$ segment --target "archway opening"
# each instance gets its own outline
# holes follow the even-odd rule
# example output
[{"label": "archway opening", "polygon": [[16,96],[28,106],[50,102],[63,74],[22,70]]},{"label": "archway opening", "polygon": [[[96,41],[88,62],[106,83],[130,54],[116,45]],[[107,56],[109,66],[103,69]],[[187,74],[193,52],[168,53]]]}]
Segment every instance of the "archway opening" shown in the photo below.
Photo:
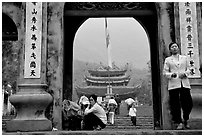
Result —
[{"label": "archway opening", "polygon": [[[113,96],[118,95],[121,101],[119,109],[120,114],[115,115],[115,123],[119,126],[133,127],[130,120],[124,124],[119,122],[122,118],[126,118],[128,114],[125,101],[126,99],[131,98],[135,100],[137,96],[138,103],[137,120],[138,123],[137,128],[151,128],[152,124],[147,125],[152,122],[152,117],[153,113],[152,108],[152,87],[151,76],[150,53],[150,47],[147,35],[141,24],[134,19],[129,17],[121,18],[100,18],[90,18],[85,21],[79,28],[76,33],[74,41],[73,56],[73,85],[72,100],[77,102],[83,94],[88,97],[92,93],[97,95],[99,99],[98,103],[102,105],[106,103],[107,93],[108,87],[107,89],[108,78],[101,73],[100,70],[106,70],[108,67],[109,61],[111,61],[113,73],[109,78],[112,89]],[[106,31],[108,31],[110,42],[107,48],[106,41],[107,36]],[[127,70],[123,76],[118,76],[116,71],[122,72],[123,70]],[[94,75],[88,72],[92,70],[97,70],[98,76]],[[131,78],[126,82],[122,80],[127,77]],[[108,47],[110,50],[110,58],[108,58]],[[107,28],[106,30],[105,23],[105,19],[107,22]],[[106,106],[104,109],[107,110]]]},{"label": "archway opening", "polygon": [[14,41],[18,40],[18,35],[17,28],[15,24],[12,19],[8,16],[6,14],[2,13],[2,40],[5,41]]},{"label": "archway opening", "polygon": [[[158,45],[158,29],[157,16],[155,7],[154,3],[138,3],[142,7],[134,6],[131,9],[124,3],[121,4],[127,6],[124,6],[125,10],[111,9],[110,11],[110,5],[106,5],[107,3],[95,3],[91,4],[93,7],[87,9],[86,3],[82,3],[78,7],[72,3],[65,3],[64,20],[64,24],[70,24],[68,25],[64,25],[64,62],[63,95],[64,98],[72,100],[73,82],[74,84],[73,77],[73,50],[74,40],[76,33],[78,29],[88,18],[94,17],[131,17],[137,20],[144,28],[148,35],[150,47],[151,68],[152,80],[152,90],[153,106],[154,128],[161,128],[161,122],[162,124],[161,117],[161,86],[159,86],[161,82],[160,80],[159,55],[160,51]],[[100,4],[102,4],[105,10],[96,9]],[[148,24],[151,22],[151,25]],[[93,10],[91,10],[94,9],[94,13]],[[113,4],[115,3],[110,3]]]}]

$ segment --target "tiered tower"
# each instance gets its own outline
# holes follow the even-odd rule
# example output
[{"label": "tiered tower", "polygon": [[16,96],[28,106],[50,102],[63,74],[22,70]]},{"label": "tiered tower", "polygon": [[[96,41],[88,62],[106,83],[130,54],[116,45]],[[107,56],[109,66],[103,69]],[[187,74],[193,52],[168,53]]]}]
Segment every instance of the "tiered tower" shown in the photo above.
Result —
[{"label": "tiered tower", "polygon": [[89,69],[88,72],[89,75],[85,75],[84,78],[86,82],[87,86],[83,87],[76,87],[76,91],[78,95],[78,96],[85,95],[90,96],[88,95],[95,94],[100,97],[111,96],[117,94],[122,98],[132,97],[136,96],[137,93],[139,93],[139,90],[138,90],[140,86],[134,87],[129,87],[128,84],[131,78],[130,75],[127,75],[127,69],[121,69],[115,65],[112,68],[103,66],[101,65],[99,68],[95,69]]}]

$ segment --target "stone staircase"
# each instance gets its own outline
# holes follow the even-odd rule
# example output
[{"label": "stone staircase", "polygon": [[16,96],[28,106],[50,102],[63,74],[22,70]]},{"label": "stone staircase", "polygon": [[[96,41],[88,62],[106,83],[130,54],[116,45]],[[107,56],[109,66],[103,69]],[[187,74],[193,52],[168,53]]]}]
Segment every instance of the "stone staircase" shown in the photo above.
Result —
[{"label": "stone staircase", "polygon": [[137,118],[137,122],[136,126],[133,126],[130,117],[124,116],[116,116],[114,125],[109,125],[104,129],[100,131],[85,131],[81,130],[75,131],[46,131],[26,132],[5,132],[6,126],[6,121],[10,121],[9,120],[14,118],[14,116],[3,116],[2,119],[2,135],[202,135],[202,119],[194,119],[190,120],[191,124],[189,125],[194,128],[187,130],[154,130],[153,127],[153,117],[151,116],[138,116]]},{"label": "stone staircase", "polygon": [[105,128],[108,129],[153,129],[153,117],[151,116],[138,116],[136,122],[136,126],[133,125],[131,121],[131,118],[127,116],[115,116],[115,120],[113,125],[109,125]]},{"label": "stone staircase", "polygon": [[[114,125],[107,125],[106,129],[108,130],[109,129],[153,129],[153,120],[152,116],[138,116],[137,119],[136,126],[133,126],[132,122],[131,121],[130,117],[126,116],[115,116],[115,121]],[[2,117],[2,131],[5,131],[6,127],[6,122],[14,118],[16,116],[12,115],[7,115]]]}]

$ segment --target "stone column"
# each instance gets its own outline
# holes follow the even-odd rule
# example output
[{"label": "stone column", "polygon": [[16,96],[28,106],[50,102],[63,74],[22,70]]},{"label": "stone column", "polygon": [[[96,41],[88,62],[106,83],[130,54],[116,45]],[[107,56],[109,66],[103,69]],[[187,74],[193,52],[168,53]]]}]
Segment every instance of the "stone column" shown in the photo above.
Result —
[{"label": "stone column", "polygon": [[[48,13],[48,24],[47,31],[48,29],[47,39],[48,43],[47,44],[48,48],[47,49],[48,53],[47,60],[47,81],[49,84],[48,90],[53,96],[53,109],[52,116],[53,126],[59,130],[63,129],[62,128],[63,121],[62,120],[62,110],[63,92],[72,92],[71,90],[71,86],[72,82],[70,78],[66,79],[63,79],[65,70],[64,69],[65,65],[63,63],[70,64],[70,60],[68,60],[64,61],[64,54],[68,55],[68,51],[64,52],[64,26],[65,26],[63,22],[64,18],[64,3],[62,2],[49,2],[47,3]],[[65,81],[67,85],[68,83],[68,88],[64,90],[63,89],[63,82]],[[70,77],[71,77],[72,72],[71,68],[65,72],[69,71]],[[73,45],[65,45],[68,46],[68,47]],[[71,95],[70,93],[67,94]],[[65,83],[64,86],[66,86]]]},{"label": "stone column", "polygon": [[[52,96],[46,92],[47,87],[46,80],[46,67],[47,45],[47,3],[33,2],[35,3],[23,3],[22,8],[23,13],[22,16],[21,26],[21,30],[19,34],[19,40],[21,43],[22,48],[20,50],[20,72],[18,80],[18,89],[17,93],[9,97],[10,101],[16,109],[17,114],[15,118],[7,123],[6,128],[7,131],[44,131],[52,129],[52,122],[45,117],[45,110],[52,101]],[[36,58],[27,58],[31,55],[25,55],[29,53],[29,48],[31,53],[36,53]],[[36,26],[36,31],[29,32],[30,27]],[[36,35],[37,40],[36,41],[33,39],[29,40],[33,34]],[[31,72],[36,72],[34,73],[26,73],[26,71]],[[31,20],[33,24],[28,24]],[[31,47],[35,45],[35,48]],[[35,21],[34,17],[37,19]]]},{"label": "stone column", "polygon": [[[202,20],[201,15],[201,10],[198,2],[182,2],[180,3],[175,3],[175,12],[178,14],[175,14],[175,19],[176,35],[177,41],[181,43],[181,54],[187,55],[192,62],[193,60],[193,64],[191,64],[194,74],[190,76],[189,77],[190,82],[191,86],[191,93],[193,101],[193,108],[190,115],[190,121],[194,121],[192,120],[198,121],[198,120],[202,121],[202,75],[200,71],[199,71],[202,60],[202,55],[201,57],[202,52],[201,48],[202,48],[201,44],[202,38],[200,37],[202,30],[200,25]],[[185,28],[189,28],[189,26],[192,26],[191,30],[186,30],[185,32]],[[197,122],[196,126],[200,124],[198,123]],[[189,22],[189,17],[191,17],[190,20]],[[187,35],[188,37],[185,36]]]},{"label": "stone column", "polygon": [[4,86],[3,84],[2,91],[2,117],[4,114]]},{"label": "stone column", "polygon": [[[159,60],[162,62],[160,67],[161,87],[161,101],[162,109],[161,111],[162,115],[161,119],[162,123],[161,122],[162,126],[161,128],[166,130],[167,129],[171,129],[171,118],[169,110],[169,106],[168,102],[169,98],[167,86],[167,81],[162,72],[165,58],[166,57],[169,55],[168,50],[168,46],[171,41],[173,41],[173,37],[171,35],[173,31],[172,21],[170,17],[172,16],[170,11],[172,11],[171,7],[171,3],[167,2],[159,2],[161,3],[157,3],[158,21],[158,29],[159,41],[160,49],[162,54],[159,56]],[[157,129],[156,127],[155,129]]]}]

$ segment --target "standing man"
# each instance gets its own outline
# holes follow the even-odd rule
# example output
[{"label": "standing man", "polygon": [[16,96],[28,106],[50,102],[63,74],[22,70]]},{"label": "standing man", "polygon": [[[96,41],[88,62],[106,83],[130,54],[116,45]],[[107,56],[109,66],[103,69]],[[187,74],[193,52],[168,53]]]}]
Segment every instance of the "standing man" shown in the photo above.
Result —
[{"label": "standing man", "polygon": [[90,105],[86,108],[84,114],[85,114],[84,117],[84,121],[83,119],[84,125],[84,130],[100,130],[106,127],[107,122],[107,118],[105,110],[97,103],[97,96],[93,94],[89,98]]},{"label": "standing man", "polygon": [[[177,43],[173,42],[169,44],[169,48],[171,55],[171,56],[166,58],[165,61],[164,66],[163,73],[166,78],[168,78],[168,83],[170,110],[172,116],[172,120],[177,127],[177,129],[181,129],[186,128],[186,129],[190,128],[187,122],[189,120],[189,116],[193,105],[190,90],[191,89],[188,77],[190,74],[190,65],[187,59],[187,57],[179,54],[179,47]],[[181,113],[181,108],[183,112],[183,120],[182,122]]]}]

